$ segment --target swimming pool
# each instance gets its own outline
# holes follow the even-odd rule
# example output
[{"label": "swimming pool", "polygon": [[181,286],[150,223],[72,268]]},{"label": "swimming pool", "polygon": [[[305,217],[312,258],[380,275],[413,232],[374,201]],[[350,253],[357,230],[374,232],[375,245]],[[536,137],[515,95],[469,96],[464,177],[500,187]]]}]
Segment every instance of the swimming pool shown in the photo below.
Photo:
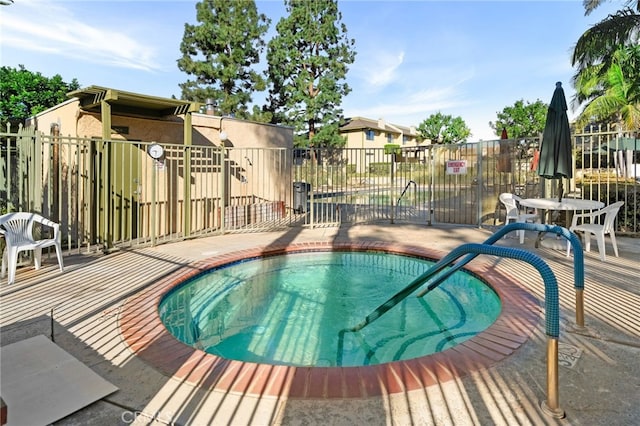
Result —
[{"label": "swimming pool", "polygon": [[498,316],[501,306],[498,295],[481,280],[465,272],[458,272],[423,298],[408,297],[376,321],[358,332],[342,332],[360,321],[374,309],[430,267],[434,262],[415,257],[380,252],[328,251],[324,252],[301,252],[242,261],[211,270],[189,281],[170,292],[161,302],[159,310],[162,321],[178,340],[211,354],[240,361],[297,366],[363,366],[415,358],[448,349],[467,340],[490,326]]},{"label": "swimming pool", "polygon": [[119,327],[122,338],[136,358],[175,380],[205,389],[251,395],[296,398],[360,398],[404,392],[441,384],[494,364],[508,357],[529,339],[541,317],[540,301],[524,289],[512,278],[496,270],[493,262],[475,261],[468,264],[465,269],[489,284],[498,295],[502,305],[498,318],[485,330],[456,346],[433,354],[411,359],[358,367],[306,367],[239,361],[210,354],[181,342],[172,335],[160,319],[159,306],[164,297],[189,281],[220,267],[245,260],[304,251],[370,251],[391,253],[436,260],[444,256],[443,252],[409,244],[374,241],[348,242],[331,242],[277,243],[234,251],[228,250],[193,263],[177,264],[173,271],[126,300],[120,311]]}]

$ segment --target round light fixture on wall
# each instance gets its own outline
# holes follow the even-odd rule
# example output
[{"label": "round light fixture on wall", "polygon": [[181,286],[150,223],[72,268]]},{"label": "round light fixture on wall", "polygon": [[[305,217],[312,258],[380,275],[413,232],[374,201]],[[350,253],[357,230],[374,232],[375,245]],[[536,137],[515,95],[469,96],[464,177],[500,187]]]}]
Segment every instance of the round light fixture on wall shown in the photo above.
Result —
[{"label": "round light fixture on wall", "polygon": [[161,158],[164,154],[164,149],[160,144],[154,143],[150,145],[149,145],[147,149],[149,155],[153,158],[157,160]]},{"label": "round light fixture on wall", "polygon": [[224,131],[221,131],[219,134],[219,138],[221,142],[225,142],[229,140],[228,138],[228,134]]}]

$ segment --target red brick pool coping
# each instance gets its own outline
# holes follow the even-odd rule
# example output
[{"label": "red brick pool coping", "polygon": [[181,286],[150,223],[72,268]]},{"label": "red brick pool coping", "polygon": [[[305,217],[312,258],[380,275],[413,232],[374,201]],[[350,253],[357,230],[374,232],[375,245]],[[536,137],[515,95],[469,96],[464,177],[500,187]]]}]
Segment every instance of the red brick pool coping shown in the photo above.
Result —
[{"label": "red brick pool coping", "polygon": [[186,345],[172,336],[161,322],[157,308],[164,294],[182,282],[209,269],[248,258],[304,251],[378,251],[416,256],[436,260],[445,256],[442,252],[408,245],[378,242],[354,243],[336,243],[314,242],[255,248],[224,254],[183,266],[173,273],[127,300],[122,309],[119,320],[122,336],[135,355],[164,374],[203,388],[261,396],[284,396],[290,398],[359,398],[411,391],[447,381],[493,365],[515,352],[530,336],[541,315],[541,308],[538,300],[516,284],[513,279],[497,271],[490,264],[473,262],[464,268],[486,281],[498,294],[502,302],[502,311],[494,324],[472,338],[454,347],[438,353],[414,359],[361,367],[299,367],[261,364],[224,359]]}]

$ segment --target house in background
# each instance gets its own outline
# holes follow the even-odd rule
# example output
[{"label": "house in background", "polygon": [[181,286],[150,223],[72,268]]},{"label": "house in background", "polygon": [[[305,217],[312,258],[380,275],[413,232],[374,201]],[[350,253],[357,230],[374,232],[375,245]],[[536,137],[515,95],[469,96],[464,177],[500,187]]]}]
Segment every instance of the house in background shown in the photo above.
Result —
[{"label": "house in background", "polygon": [[345,148],[383,148],[388,144],[398,144],[401,148],[419,145],[418,136],[415,127],[407,127],[388,123],[382,118],[375,120],[361,117],[347,118],[346,121],[339,129],[341,135],[347,138]]},{"label": "house in background", "polygon": [[365,149],[355,160],[355,167],[358,172],[362,172],[366,170],[372,162],[380,161],[374,154],[374,150],[382,149],[387,145],[393,144],[399,146],[403,156],[415,157],[416,152],[423,149],[426,144],[421,145],[415,127],[407,127],[388,123],[382,118],[375,120],[361,117],[347,118],[346,121],[339,129],[341,136],[346,137],[346,143],[345,148],[350,149]]}]

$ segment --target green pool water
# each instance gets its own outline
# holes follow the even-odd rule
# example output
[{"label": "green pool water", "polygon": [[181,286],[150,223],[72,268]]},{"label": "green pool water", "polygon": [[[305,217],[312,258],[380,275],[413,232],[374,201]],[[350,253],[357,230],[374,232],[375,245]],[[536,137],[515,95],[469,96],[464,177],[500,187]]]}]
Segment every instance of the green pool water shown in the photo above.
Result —
[{"label": "green pool water", "polygon": [[433,262],[413,257],[375,252],[306,252],[247,260],[209,271],[175,288],[164,297],[159,307],[160,316],[167,329],[179,340],[210,353],[229,359],[261,363],[302,366],[361,366],[415,358],[450,348],[472,337],[492,324],[500,313],[501,303],[495,292],[481,280],[465,272],[457,272],[444,283],[421,299],[412,294],[377,320],[358,332],[340,332],[358,323],[373,310],[431,266]]}]

